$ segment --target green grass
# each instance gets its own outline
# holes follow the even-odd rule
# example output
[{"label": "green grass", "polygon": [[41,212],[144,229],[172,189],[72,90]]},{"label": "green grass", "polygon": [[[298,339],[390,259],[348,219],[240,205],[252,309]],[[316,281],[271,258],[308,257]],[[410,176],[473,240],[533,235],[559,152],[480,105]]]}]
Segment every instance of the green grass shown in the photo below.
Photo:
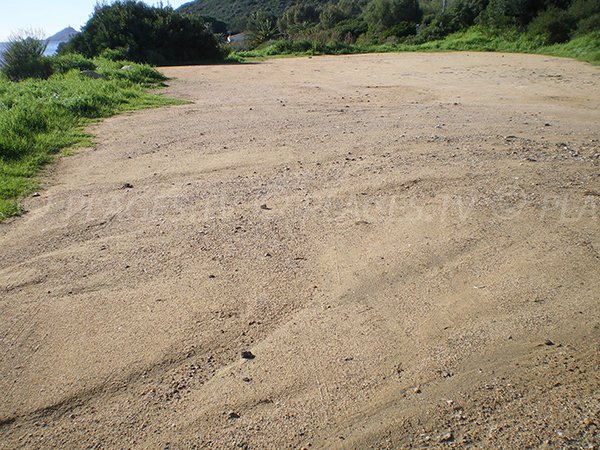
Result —
[{"label": "green grass", "polygon": [[[0,220],[22,213],[18,201],[39,187],[37,176],[41,168],[62,152],[64,154],[74,147],[90,144],[90,137],[84,128],[93,121],[122,112],[171,104],[182,103],[152,93],[148,88],[161,85],[165,78],[150,66],[98,59],[93,62],[97,72],[104,78],[95,79],[81,74],[79,70],[70,70],[67,63],[66,73],[56,73],[47,80],[37,80],[31,79],[19,82],[12,82],[0,77]],[[129,65],[128,70],[120,70],[125,65]]]},{"label": "green grass", "polygon": [[532,53],[573,58],[594,64],[600,65],[600,31],[574,38],[565,44],[545,45],[541,39],[521,33],[513,32],[494,33],[479,27],[473,27],[466,30],[448,36],[444,39],[413,45],[403,44],[353,45],[338,43],[331,43],[325,44],[306,41],[295,42],[285,41],[277,41],[255,50],[236,53],[237,58],[244,60],[261,59],[284,55],[289,56],[303,56],[327,54],[379,53],[392,52],[403,52],[476,51],[502,52],[515,53]]}]

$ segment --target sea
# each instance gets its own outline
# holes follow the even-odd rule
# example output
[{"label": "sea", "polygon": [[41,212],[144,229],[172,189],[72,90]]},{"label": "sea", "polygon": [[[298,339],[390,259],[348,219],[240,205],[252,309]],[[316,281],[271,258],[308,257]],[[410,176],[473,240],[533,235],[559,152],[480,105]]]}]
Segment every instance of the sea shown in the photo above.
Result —
[{"label": "sea", "polygon": [[[48,45],[44,54],[46,56],[51,56],[55,54],[58,50],[58,48],[61,42],[55,41],[49,41]],[[0,57],[8,45],[8,43],[7,42],[0,42]]]},{"label": "sea", "polygon": [[53,41],[48,43],[48,45],[44,54],[46,56],[51,56],[57,53],[59,45],[61,44],[61,42]]}]

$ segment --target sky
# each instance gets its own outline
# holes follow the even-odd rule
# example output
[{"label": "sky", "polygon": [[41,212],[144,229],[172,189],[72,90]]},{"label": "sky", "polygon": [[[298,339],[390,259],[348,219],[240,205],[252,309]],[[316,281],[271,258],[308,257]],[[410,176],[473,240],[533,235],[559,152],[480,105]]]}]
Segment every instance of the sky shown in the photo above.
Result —
[{"label": "sky", "polygon": [[[0,41],[6,41],[11,34],[24,30],[40,30],[47,38],[69,25],[78,30],[86,23],[92,13],[97,0],[0,0]],[[190,0],[164,0],[164,4],[176,8]],[[147,0],[144,2],[151,5],[157,4],[159,0]]]}]

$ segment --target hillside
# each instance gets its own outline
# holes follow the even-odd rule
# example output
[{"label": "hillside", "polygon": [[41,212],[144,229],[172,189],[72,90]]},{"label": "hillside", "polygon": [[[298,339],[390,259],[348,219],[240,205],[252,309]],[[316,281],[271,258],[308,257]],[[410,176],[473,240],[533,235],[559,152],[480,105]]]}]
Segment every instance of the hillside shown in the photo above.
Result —
[{"label": "hillside", "polygon": [[71,40],[71,39],[78,34],[78,31],[73,28],[69,26],[51,36],[46,40],[49,42],[67,42]]},{"label": "hillside", "polygon": [[[212,17],[225,22],[233,29],[238,28],[243,28],[246,19],[253,10],[260,9],[274,15],[278,16],[283,12],[285,8],[291,4],[297,3],[297,0],[196,0],[183,5],[176,10],[183,13],[189,13]],[[327,3],[327,0],[318,0],[314,3]]]}]

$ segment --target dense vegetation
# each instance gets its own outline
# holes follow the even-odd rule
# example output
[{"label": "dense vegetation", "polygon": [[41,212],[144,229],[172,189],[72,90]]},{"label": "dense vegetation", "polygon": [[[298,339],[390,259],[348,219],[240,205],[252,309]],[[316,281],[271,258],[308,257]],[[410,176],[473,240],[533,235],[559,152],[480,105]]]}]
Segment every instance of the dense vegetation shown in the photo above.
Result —
[{"label": "dense vegetation", "polygon": [[[255,10],[259,10],[268,15],[277,17],[281,15],[285,8],[293,4],[297,3],[297,0],[200,0],[187,3],[178,8],[177,11],[186,14],[191,14],[212,17],[227,23],[231,31],[241,31],[245,29],[247,20]],[[325,4],[328,0],[316,0],[312,3],[320,3]]]},{"label": "dense vegetation", "polygon": [[181,11],[213,14],[234,24],[243,24],[247,34],[247,49],[258,49],[245,55],[263,56],[284,53],[341,53],[388,50],[466,49],[473,50],[504,50],[555,53],[578,57],[590,61],[600,62],[600,1],[596,0],[340,0],[318,1],[314,0],[284,1],[265,0],[261,2],[233,0],[215,2],[201,0],[182,6]]},{"label": "dense vegetation", "polygon": [[[20,212],[18,199],[36,189],[35,176],[43,165],[52,159],[57,152],[70,147],[88,143],[88,136],[82,128],[91,120],[108,116],[121,111],[167,104],[173,102],[147,92],[146,88],[160,84],[165,78],[152,67],[123,61],[117,62],[102,58],[88,59],[80,55],[62,55],[51,57],[37,56],[29,53],[22,61],[4,60],[0,82],[0,221]],[[48,79],[32,78],[29,71],[31,66],[48,68],[49,72],[42,75]],[[16,42],[29,47],[36,52],[37,47],[27,38]],[[15,79],[28,78],[19,82],[8,80],[7,74],[16,74]]]},{"label": "dense vegetation", "polygon": [[134,61],[160,65],[193,63],[205,60],[220,59],[223,55],[219,40],[214,34],[226,32],[224,23],[211,19],[207,20],[199,16],[179,14],[169,7],[151,7],[140,1],[130,0],[123,0],[108,4],[97,4],[92,16],[77,36],[61,49],[62,53],[76,52],[88,57],[95,57],[107,52],[120,58]]},{"label": "dense vegetation", "polygon": [[31,35],[22,37],[16,36],[11,37],[6,48],[0,57],[0,66],[4,75],[12,80],[17,80],[31,77],[34,78],[47,78],[51,72],[50,64],[48,60],[42,57],[47,47],[46,43],[38,37]]}]

